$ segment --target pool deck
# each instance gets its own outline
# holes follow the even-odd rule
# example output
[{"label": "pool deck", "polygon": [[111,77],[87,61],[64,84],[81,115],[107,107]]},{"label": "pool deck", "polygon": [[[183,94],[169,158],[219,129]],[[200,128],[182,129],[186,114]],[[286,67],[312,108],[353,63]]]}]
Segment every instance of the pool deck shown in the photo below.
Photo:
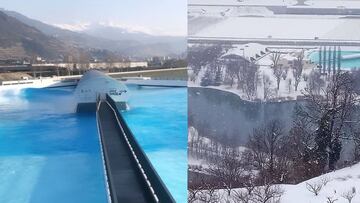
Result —
[{"label": "pool deck", "polygon": [[112,203],[123,202],[133,203],[170,202],[168,203],[175,202],[165,186],[140,147],[136,141],[121,115],[117,110],[113,102],[109,96],[107,99],[98,102],[97,115],[97,119],[101,141],[102,149],[109,189],[110,196]]}]

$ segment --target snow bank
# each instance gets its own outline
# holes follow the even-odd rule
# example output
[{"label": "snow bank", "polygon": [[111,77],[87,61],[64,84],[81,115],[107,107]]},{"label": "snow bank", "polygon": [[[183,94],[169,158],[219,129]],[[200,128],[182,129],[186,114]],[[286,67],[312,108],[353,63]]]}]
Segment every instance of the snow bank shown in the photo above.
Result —
[{"label": "snow bank", "polygon": [[[351,191],[354,186],[357,193],[352,202],[355,203],[360,203],[360,162],[358,164],[323,175],[301,183],[296,185],[283,185],[282,187],[285,191],[285,192],[281,199],[281,203],[325,203],[327,197],[332,197],[339,200],[335,203],[347,203],[347,200],[341,196],[346,192]],[[324,179],[328,179],[329,181],[321,190],[317,197],[306,189],[306,183],[316,183],[321,181]]]},{"label": "snow bank", "polygon": [[[352,191],[354,187],[356,192],[354,198],[352,199],[352,203],[360,203],[360,162],[358,164],[326,174],[320,176],[296,185],[279,185],[281,190],[284,192],[280,199],[279,203],[326,203],[329,196],[333,199],[337,199],[336,203],[348,203],[348,201],[343,197],[344,193]],[[222,203],[233,202],[237,200],[233,197],[234,191],[240,191],[244,189],[240,188],[237,189],[233,189],[232,195],[228,196],[226,189],[221,189],[216,191],[217,196],[220,198],[217,202]],[[306,187],[306,182],[311,184],[320,182],[326,180],[327,182],[316,197],[312,192],[308,191]]]}]

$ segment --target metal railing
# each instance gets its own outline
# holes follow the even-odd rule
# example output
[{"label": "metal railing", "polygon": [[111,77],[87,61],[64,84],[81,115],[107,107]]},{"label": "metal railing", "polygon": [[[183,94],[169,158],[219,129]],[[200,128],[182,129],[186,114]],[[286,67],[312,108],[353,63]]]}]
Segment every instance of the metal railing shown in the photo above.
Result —
[{"label": "metal railing", "polygon": [[[141,174],[144,182],[147,186],[146,190],[149,190],[152,194],[154,202],[165,203],[176,203],[172,196],[152,165],[150,161],[132,133],[121,114],[117,109],[115,101],[107,94],[106,97],[106,103],[110,106],[114,113],[118,123],[119,127],[122,131],[127,144],[136,163],[138,172]],[[112,187],[110,177],[109,180],[110,194],[112,201],[114,194],[114,190]],[[97,99],[98,106],[100,106],[102,101],[99,95]],[[112,202],[117,202],[116,200]]]},{"label": "metal railing", "polygon": [[109,164],[109,163],[106,157],[106,152],[104,149],[105,147],[100,134],[101,132],[101,125],[99,121],[98,122],[99,116],[99,111],[101,103],[102,102],[100,94],[97,94],[96,99],[96,117],[98,128],[99,138],[101,150],[102,158],[104,166],[104,171],[106,183],[106,188],[108,192],[108,199],[109,203],[118,203],[117,196],[113,194],[116,194],[116,192],[114,184],[111,179],[111,171],[107,169],[110,167]]}]

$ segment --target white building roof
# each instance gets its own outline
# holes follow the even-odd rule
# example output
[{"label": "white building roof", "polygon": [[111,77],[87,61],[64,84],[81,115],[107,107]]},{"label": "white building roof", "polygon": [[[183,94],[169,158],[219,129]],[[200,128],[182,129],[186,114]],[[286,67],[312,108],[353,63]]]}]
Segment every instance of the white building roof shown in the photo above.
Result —
[{"label": "white building roof", "polygon": [[80,80],[75,90],[75,93],[78,103],[92,103],[96,102],[97,96],[100,94],[104,95],[105,94],[109,94],[113,98],[115,102],[125,102],[128,100],[128,96],[129,92],[127,87],[124,84],[117,80],[108,76],[101,72],[94,70],[90,70],[85,73]]}]

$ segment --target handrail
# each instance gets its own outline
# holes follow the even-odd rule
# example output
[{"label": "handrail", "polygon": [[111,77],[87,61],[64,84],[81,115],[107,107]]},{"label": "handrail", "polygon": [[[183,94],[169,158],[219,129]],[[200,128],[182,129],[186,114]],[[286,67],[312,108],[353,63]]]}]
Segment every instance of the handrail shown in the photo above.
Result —
[{"label": "handrail", "polygon": [[109,103],[108,101],[104,101],[107,103],[114,113],[115,114],[118,125],[120,128],[123,134],[125,140],[134,159],[134,160],[136,163],[137,168],[142,175],[144,183],[146,183],[147,188],[146,189],[150,192],[154,202],[159,203],[159,200],[151,184],[148,179],[142,166],[140,163],[138,158],[134,150],[129,141],[128,137],[125,132],[121,124],[120,123],[118,116],[116,112],[117,112]]},{"label": "handrail", "polygon": [[118,110],[117,110],[115,101],[107,94],[106,97],[106,101],[112,109],[117,119],[119,125],[124,134],[125,138],[134,157],[136,161],[140,171],[143,175],[144,181],[146,182],[154,196],[155,202],[166,203],[175,203],[175,201],[158,174],[147,157],[145,153],[136,140],[136,139],[129,128],[124,119]]},{"label": "handrail", "polygon": [[108,203],[118,203],[117,197],[111,194],[115,193],[113,184],[110,177],[112,175],[108,176],[108,174],[111,172],[106,169],[109,167],[109,164],[105,157],[105,153],[102,139],[100,133],[102,127],[101,126],[100,122],[98,121],[99,117],[98,115],[99,113],[98,111],[100,107],[101,103],[100,95],[98,94],[97,93],[96,102],[96,116],[97,126],[100,144],[100,149],[102,157],[103,166],[104,168],[104,172],[106,183],[106,188],[108,192]]}]

